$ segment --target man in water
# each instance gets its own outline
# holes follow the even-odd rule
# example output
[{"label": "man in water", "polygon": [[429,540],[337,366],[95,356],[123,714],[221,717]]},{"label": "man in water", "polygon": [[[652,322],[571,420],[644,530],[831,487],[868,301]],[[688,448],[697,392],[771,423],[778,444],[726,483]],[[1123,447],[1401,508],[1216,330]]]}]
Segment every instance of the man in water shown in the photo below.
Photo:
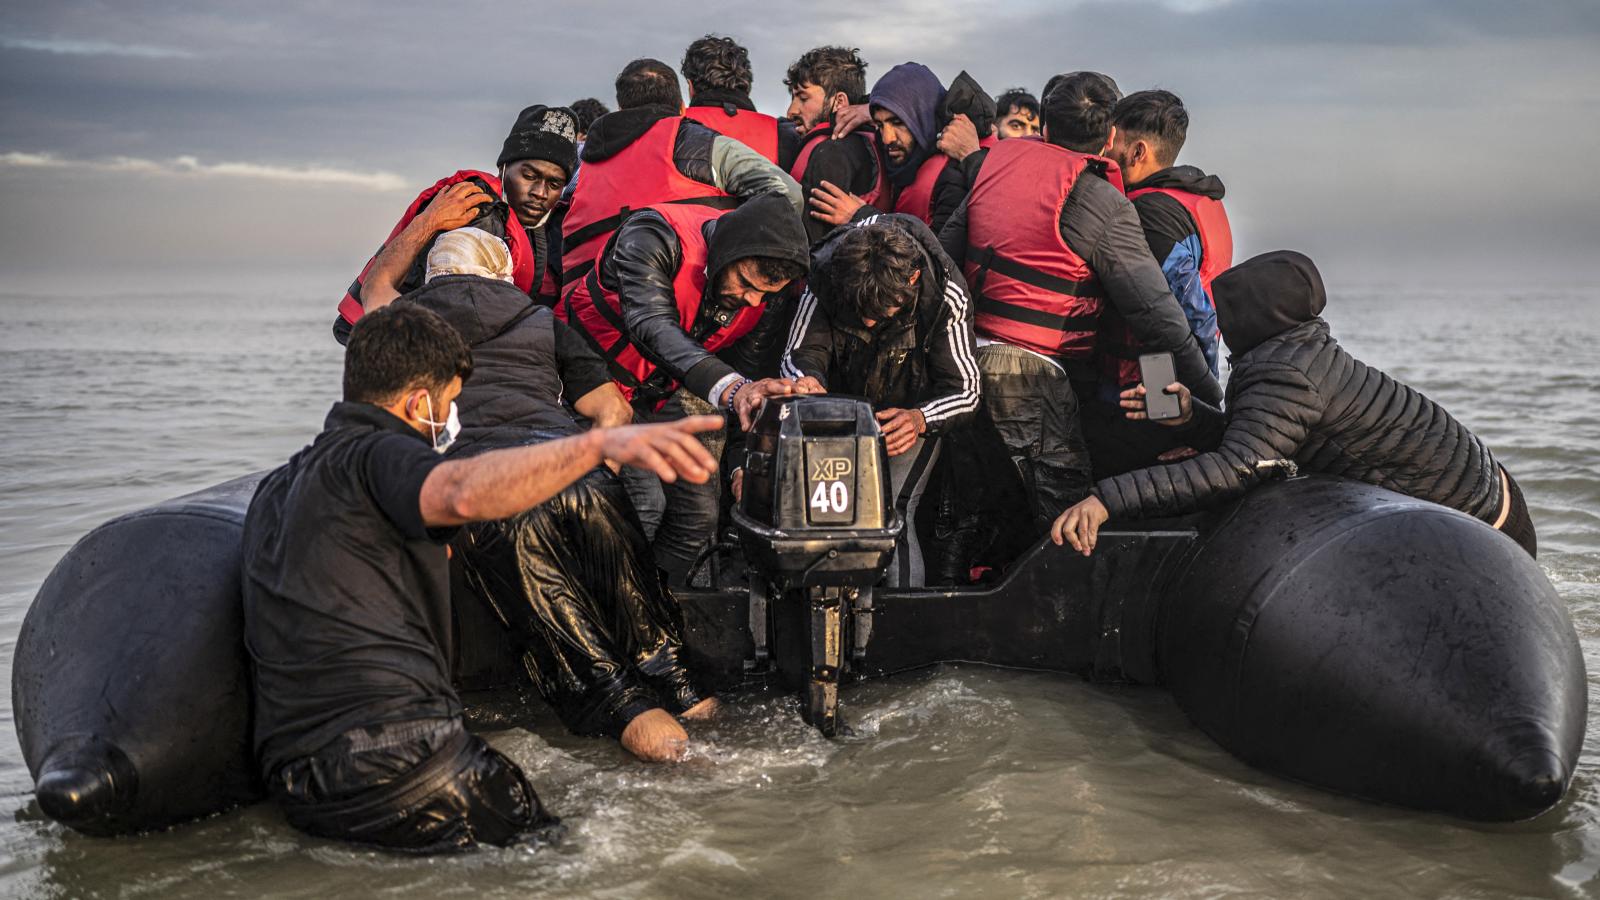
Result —
[{"label": "man in water", "polygon": [[[1181,416],[1163,423],[1183,432],[1189,445],[1206,451],[1181,462],[1136,470],[1097,482],[1089,496],[1062,512],[1052,528],[1052,539],[1089,555],[1105,521],[1183,515],[1235,499],[1291,461],[1303,472],[1318,472],[1364,481],[1464,512],[1498,529],[1536,557],[1536,534],[1519,486],[1479,438],[1424,395],[1352,357],[1338,345],[1320,314],[1327,303],[1322,279],[1309,257],[1290,251],[1276,251],[1250,259],[1218,277],[1213,286],[1219,324],[1227,338],[1232,363],[1225,412],[1193,398],[1182,383],[1165,388],[1180,398]],[[1131,420],[1146,419],[1143,386],[1124,391],[1121,402]]]},{"label": "man in water", "polygon": [[505,519],[544,502],[603,462],[648,467],[664,480],[706,480],[716,466],[693,435],[721,424],[714,416],[661,425],[598,429],[563,439],[447,461],[439,454],[456,431],[454,401],[472,370],[471,352],[461,336],[434,313],[405,304],[364,315],[352,330],[344,366],[344,400],[334,405],[318,438],[261,481],[246,517],[241,541],[245,643],[253,664],[256,752],[266,784],[296,828],[325,837],[418,852],[467,849],[478,843],[506,844],[548,819],[519,767],[463,728],[461,703],[450,681],[453,639],[446,543],[463,523]]},{"label": "man in water", "polygon": [[798,390],[863,396],[874,404],[888,453],[895,506],[907,526],[887,576],[891,587],[927,584],[921,546],[916,534],[917,508],[939,455],[941,436],[971,418],[979,407],[981,386],[974,358],[972,318],[964,281],[927,226],[908,214],[880,215],[836,230],[815,252],[807,290],[797,310],[780,372],[797,380]]},{"label": "man in water", "polygon": [[[457,546],[468,579],[508,628],[535,687],[573,733],[611,735],[639,759],[673,761],[686,750],[688,736],[673,716],[695,719],[709,716],[716,704],[694,679],[683,660],[682,613],[659,579],[642,526],[615,472],[599,466],[549,501],[508,519],[472,524]],[[472,349],[475,376],[465,384],[458,402],[462,431],[449,450],[452,459],[567,436],[584,430],[573,413],[600,428],[629,424],[634,413],[602,363],[577,333],[514,288],[508,249],[500,239],[472,227],[442,234],[429,252],[425,286],[395,301],[435,311],[462,335]]]}]

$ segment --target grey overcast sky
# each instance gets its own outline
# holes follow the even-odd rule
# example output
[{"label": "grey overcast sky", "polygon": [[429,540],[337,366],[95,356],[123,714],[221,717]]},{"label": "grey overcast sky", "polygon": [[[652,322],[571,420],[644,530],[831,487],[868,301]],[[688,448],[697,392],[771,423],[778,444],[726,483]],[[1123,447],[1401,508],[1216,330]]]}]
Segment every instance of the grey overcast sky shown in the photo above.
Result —
[{"label": "grey overcast sky", "polygon": [[773,4],[708,0],[692,5],[643,0],[553,3],[338,0],[192,4],[162,0],[7,2],[0,6],[0,272],[17,282],[206,273],[326,272],[336,282],[360,267],[419,187],[459,167],[489,167],[516,112],[528,103],[563,103],[592,94],[612,105],[612,78],[634,56],[654,56],[676,65],[689,40],[708,32],[732,35],[752,51],[758,107],[782,114],[784,69],[801,51],[826,42],[859,46],[874,78],[902,60],[923,61],[947,82],[964,68],[993,93],[1018,84],[1036,91],[1055,72],[1089,68],[1109,73],[1127,91],[1162,86],[1183,96],[1193,121],[1182,160],[1222,176],[1241,255],[1282,247],[1302,249],[1347,283],[1587,284],[1600,243],[1600,4],[1593,0],[1338,0],[1123,0],[1119,2],[894,0]]}]

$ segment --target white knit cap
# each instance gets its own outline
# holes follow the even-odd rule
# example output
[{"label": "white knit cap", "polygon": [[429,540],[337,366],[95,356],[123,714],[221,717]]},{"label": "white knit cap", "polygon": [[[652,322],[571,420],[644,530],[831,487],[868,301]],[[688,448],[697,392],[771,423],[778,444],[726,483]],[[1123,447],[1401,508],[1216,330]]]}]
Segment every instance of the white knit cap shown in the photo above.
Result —
[{"label": "white knit cap", "polygon": [[476,227],[463,227],[443,234],[434,243],[427,256],[425,282],[442,275],[475,275],[508,282],[513,281],[511,260],[507,244],[501,239]]}]

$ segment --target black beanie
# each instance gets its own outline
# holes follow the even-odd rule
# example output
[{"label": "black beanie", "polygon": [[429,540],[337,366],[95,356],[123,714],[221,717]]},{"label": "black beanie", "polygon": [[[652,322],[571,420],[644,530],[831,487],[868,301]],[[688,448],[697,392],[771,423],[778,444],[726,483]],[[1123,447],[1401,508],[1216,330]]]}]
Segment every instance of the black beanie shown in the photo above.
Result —
[{"label": "black beanie", "polygon": [[570,178],[577,163],[576,146],[577,117],[569,108],[534,105],[522,110],[505,141],[496,165],[503,166],[508,163],[528,159],[545,160],[561,166]]}]

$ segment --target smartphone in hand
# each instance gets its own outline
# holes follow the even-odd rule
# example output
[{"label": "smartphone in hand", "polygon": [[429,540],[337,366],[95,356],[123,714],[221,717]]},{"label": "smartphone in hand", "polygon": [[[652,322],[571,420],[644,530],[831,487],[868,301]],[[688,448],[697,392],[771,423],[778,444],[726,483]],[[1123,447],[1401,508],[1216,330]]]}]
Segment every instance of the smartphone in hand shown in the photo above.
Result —
[{"label": "smartphone in hand", "polygon": [[1170,352],[1140,354],[1141,382],[1145,389],[1146,412],[1149,419],[1157,421],[1175,419],[1182,415],[1181,405],[1178,396],[1164,392],[1167,386],[1177,381],[1173,357]]}]

